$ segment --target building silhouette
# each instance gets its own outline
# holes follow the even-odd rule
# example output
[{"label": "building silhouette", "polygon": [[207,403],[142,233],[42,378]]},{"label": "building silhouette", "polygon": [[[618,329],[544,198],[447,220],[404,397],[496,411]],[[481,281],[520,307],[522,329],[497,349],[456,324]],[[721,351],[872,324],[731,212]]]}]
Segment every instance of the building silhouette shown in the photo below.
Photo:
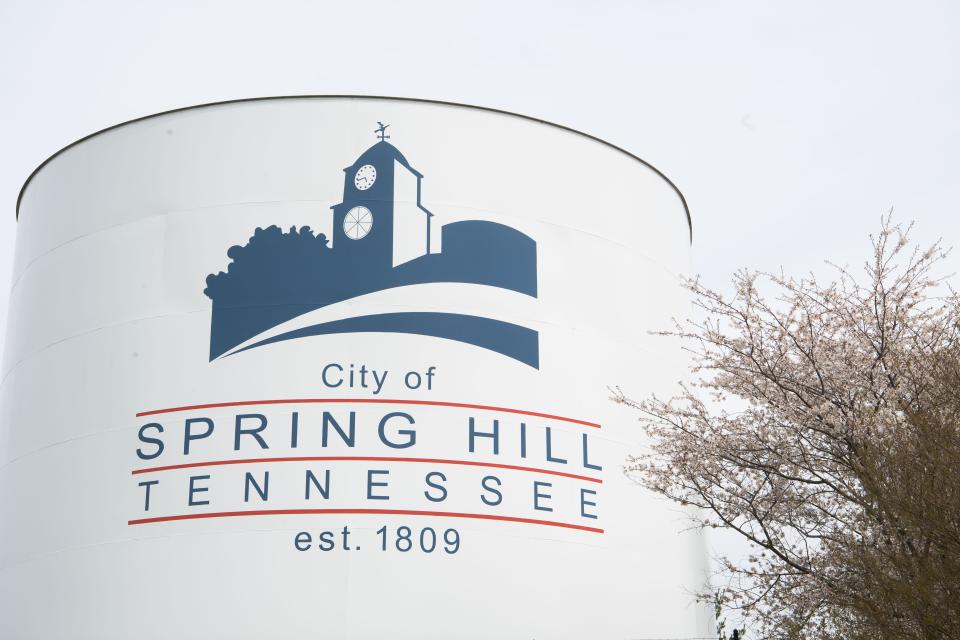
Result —
[{"label": "building silhouette", "polygon": [[[389,288],[435,282],[446,282],[493,286],[537,297],[536,243],[527,235],[502,224],[478,220],[457,221],[437,227],[434,214],[421,203],[423,177],[386,138],[384,125],[380,125],[378,141],[344,169],[343,201],[332,206],[333,234],[332,245],[324,234],[317,235],[308,227],[283,231],[278,227],[258,228],[247,244],[230,247],[228,271],[209,275],[204,293],[213,300],[210,349],[211,361],[266,330],[304,313],[354,297]],[[465,328],[480,319],[474,317],[427,313],[409,315],[391,329],[390,319],[353,323],[364,330],[438,335],[437,322],[445,326],[442,336],[476,344],[490,341]],[[512,332],[489,321],[486,330]],[[465,319],[460,327],[449,325],[458,317]]]}]

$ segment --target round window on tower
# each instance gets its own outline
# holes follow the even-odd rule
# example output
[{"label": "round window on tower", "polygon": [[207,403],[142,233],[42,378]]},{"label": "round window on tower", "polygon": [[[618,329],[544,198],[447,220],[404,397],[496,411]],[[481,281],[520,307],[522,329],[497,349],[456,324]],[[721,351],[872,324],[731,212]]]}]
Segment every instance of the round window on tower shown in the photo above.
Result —
[{"label": "round window on tower", "polygon": [[353,240],[358,240],[363,238],[368,235],[373,225],[373,214],[367,207],[361,206],[356,206],[349,210],[343,220],[343,229],[346,236]]}]

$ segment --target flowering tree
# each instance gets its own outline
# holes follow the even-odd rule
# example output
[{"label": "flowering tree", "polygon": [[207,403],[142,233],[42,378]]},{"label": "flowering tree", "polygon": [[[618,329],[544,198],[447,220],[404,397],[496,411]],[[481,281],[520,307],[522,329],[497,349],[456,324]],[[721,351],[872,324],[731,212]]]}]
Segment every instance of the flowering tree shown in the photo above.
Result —
[{"label": "flowering tree", "polygon": [[939,244],[921,251],[908,241],[907,231],[885,219],[880,234],[871,238],[874,252],[861,275],[836,266],[836,279],[826,284],[811,276],[801,279],[742,271],[734,276],[735,294],[728,299],[694,280],[686,282],[702,320],[687,320],[666,334],[680,337],[694,356],[694,380],[678,398],[631,400],[618,392],[616,399],[637,408],[651,441],[650,450],[629,460],[627,471],[652,490],[678,502],[699,507],[696,525],[731,529],[747,539],[755,552],[745,563],[722,558],[725,579],[719,593],[726,605],[740,608],[751,622],[751,635],[769,638],[960,638],[960,350],[960,302],[934,272],[945,255]]}]

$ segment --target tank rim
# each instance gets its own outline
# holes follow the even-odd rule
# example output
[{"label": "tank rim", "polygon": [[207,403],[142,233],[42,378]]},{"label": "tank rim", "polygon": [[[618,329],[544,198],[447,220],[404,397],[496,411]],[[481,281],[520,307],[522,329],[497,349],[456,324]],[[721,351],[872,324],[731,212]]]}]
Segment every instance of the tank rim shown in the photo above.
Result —
[{"label": "tank rim", "polygon": [[49,156],[32,171],[22,185],[17,198],[15,215],[18,221],[20,206],[25,193],[34,178],[47,164],[66,151],[92,138],[126,126],[150,119],[186,111],[226,105],[264,101],[306,99],[350,99],[383,100],[420,103],[472,109],[511,116],[546,125],[582,136],[611,148],[639,162],[653,171],[669,185],[678,196],[683,206],[687,221],[690,239],[692,244],[692,220],[688,204],[682,192],[665,174],[650,163],[627,150],[601,138],[574,128],[535,117],[502,109],[436,99],[354,94],[298,94],[294,95],[267,96],[235,99],[196,104],[162,111],[131,119],[96,131],[71,142]]}]

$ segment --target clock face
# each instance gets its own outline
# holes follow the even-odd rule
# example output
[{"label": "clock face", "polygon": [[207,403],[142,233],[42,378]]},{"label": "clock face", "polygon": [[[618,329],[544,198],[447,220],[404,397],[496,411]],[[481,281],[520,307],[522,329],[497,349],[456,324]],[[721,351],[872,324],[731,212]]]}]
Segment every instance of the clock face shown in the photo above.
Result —
[{"label": "clock face", "polygon": [[369,209],[363,206],[356,206],[349,210],[343,220],[343,229],[346,236],[353,240],[358,240],[363,238],[370,233],[373,223],[373,214]]},{"label": "clock face", "polygon": [[364,191],[372,187],[376,180],[376,169],[373,165],[365,164],[358,169],[355,175],[354,180],[355,185],[358,190]]}]

